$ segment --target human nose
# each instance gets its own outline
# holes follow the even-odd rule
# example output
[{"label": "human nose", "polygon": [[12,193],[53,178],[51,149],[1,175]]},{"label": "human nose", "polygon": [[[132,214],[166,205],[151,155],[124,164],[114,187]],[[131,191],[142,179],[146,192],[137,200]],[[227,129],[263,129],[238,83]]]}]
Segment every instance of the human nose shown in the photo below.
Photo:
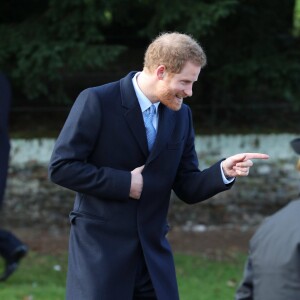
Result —
[{"label": "human nose", "polygon": [[192,88],[192,86],[188,86],[190,87],[185,88],[184,92],[187,97],[191,97],[193,93]]}]

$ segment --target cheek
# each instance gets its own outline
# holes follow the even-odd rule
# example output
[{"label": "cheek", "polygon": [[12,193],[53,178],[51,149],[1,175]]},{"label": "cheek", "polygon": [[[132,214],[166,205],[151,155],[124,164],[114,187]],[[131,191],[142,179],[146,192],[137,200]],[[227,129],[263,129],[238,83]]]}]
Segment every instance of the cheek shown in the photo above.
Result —
[{"label": "cheek", "polygon": [[162,93],[161,97],[165,103],[166,102],[170,103],[172,102],[174,97],[174,93],[170,92],[172,91],[166,90]]},{"label": "cheek", "polygon": [[168,98],[169,97],[171,93],[169,89],[167,88],[169,87],[163,87],[165,88],[161,89],[160,93],[160,97],[166,99],[164,98]]}]

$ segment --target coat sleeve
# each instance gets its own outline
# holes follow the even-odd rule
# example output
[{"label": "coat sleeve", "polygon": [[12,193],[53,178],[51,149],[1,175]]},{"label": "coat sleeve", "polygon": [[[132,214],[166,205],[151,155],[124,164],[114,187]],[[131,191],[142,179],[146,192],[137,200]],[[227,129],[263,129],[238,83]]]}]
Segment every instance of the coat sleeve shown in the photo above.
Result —
[{"label": "coat sleeve", "polygon": [[192,122],[192,118],[190,108],[187,109],[188,115],[185,120],[188,120],[188,126],[186,132],[187,139],[185,145],[178,169],[174,184],[173,189],[177,196],[186,203],[191,204],[205,200],[220,192],[230,189],[234,183],[226,184],[224,183],[221,172],[221,160],[206,169],[202,170],[199,169],[199,163],[194,144],[195,136]]},{"label": "coat sleeve", "polygon": [[107,199],[123,200],[127,200],[129,196],[131,180],[131,174],[129,171],[119,170],[102,166],[96,166],[89,162],[89,157],[93,151],[98,138],[101,127],[101,102],[99,97],[93,89],[87,89],[80,94],[76,100],[72,108],[64,126],[55,144],[48,169],[50,180],[59,185],[77,192]]},{"label": "coat sleeve", "polygon": [[249,256],[245,265],[243,278],[236,292],[235,296],[235,300],[253,300],[253,275],[251,259]]}]

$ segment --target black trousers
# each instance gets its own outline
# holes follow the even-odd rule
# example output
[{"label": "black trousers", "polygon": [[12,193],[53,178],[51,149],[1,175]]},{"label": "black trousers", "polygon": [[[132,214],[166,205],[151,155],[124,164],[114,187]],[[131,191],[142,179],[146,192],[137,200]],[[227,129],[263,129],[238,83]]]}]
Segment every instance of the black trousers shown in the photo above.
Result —
[{"label": "black trousers", "polygon": [[137,269],[135,285],[133,300],[157,300],[157,297],[156,297],[154,288],[150,277],[144,257],[142,253],[141,254],[141,255]]},{"label": "black trousers", "polygon": [[4,259],[9,261],[10,258],[15,249],[19,246],[23,244],[19,239],[10,232],[5,230],[0,229],[0,254]]}]

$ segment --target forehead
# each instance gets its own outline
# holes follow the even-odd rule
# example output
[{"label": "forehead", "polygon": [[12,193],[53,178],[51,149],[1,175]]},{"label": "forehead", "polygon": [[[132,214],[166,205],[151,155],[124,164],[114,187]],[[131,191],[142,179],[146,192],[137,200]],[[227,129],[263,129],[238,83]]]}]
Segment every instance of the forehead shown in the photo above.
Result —
[{"label": "forehead", "polygon": [[187,62],[184,66],[180,73],[174,74],[174,76],[173,76],[175,79],[191,81],[197,81],[201,70],[201,67],[190,62]]}]

